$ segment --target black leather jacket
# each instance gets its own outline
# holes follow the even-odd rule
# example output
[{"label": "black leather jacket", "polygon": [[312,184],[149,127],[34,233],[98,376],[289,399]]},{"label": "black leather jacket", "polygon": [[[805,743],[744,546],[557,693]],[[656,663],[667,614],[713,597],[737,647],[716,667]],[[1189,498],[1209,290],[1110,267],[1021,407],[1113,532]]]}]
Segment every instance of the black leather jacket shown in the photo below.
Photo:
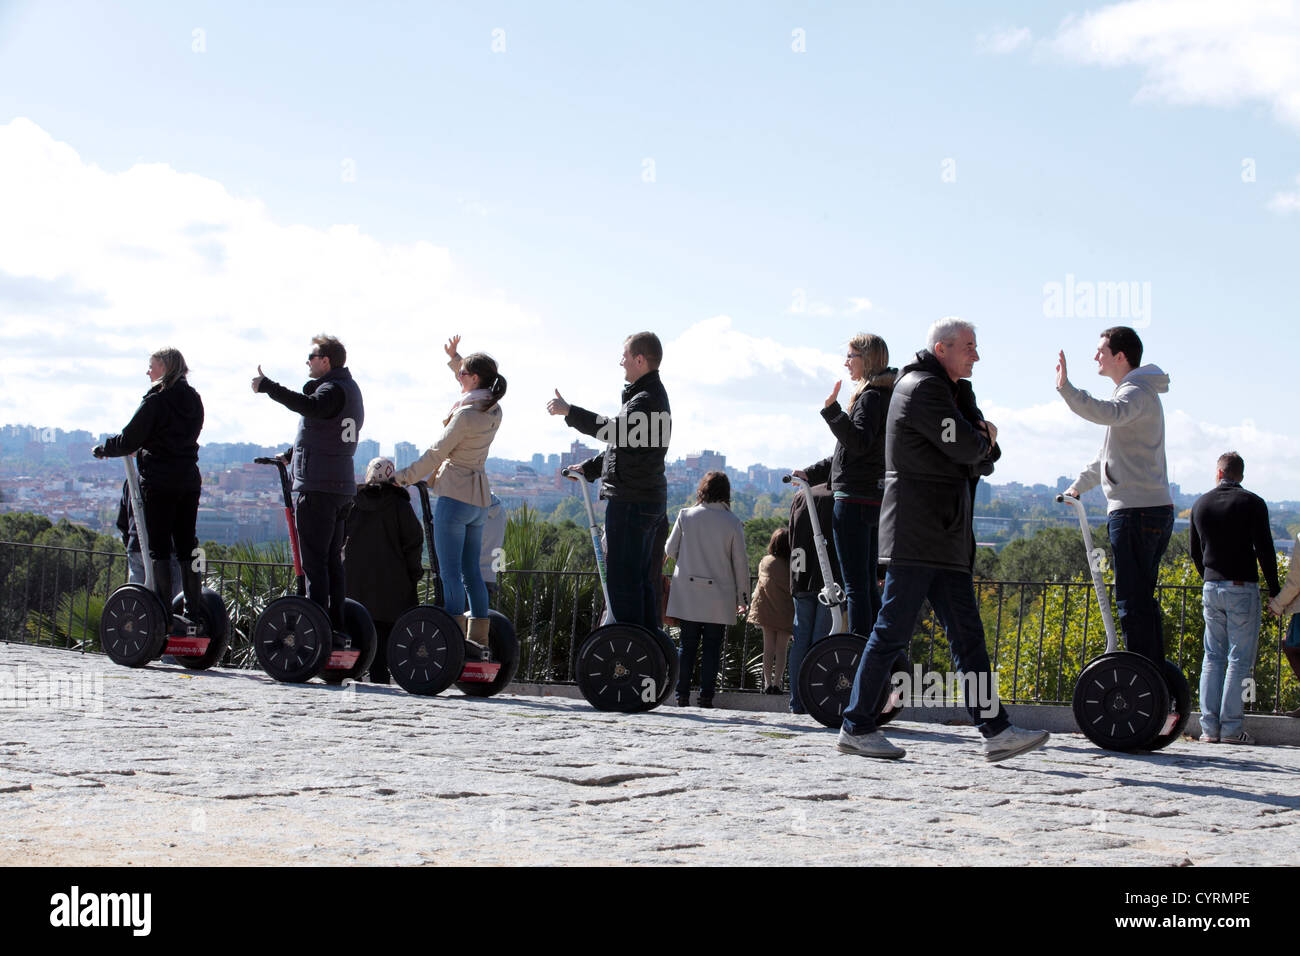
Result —
[{"label": "black leather jacket", "polygon": [[606,443],[606,450],[580,465],[587,480],[602,479],[601,497],[610,500],[666,504],[665,458],[671,431],[670,403],[657,371],[653,370],[622,390],[622,406],[613,420],[572,404],[565,418],[567,424]]}]

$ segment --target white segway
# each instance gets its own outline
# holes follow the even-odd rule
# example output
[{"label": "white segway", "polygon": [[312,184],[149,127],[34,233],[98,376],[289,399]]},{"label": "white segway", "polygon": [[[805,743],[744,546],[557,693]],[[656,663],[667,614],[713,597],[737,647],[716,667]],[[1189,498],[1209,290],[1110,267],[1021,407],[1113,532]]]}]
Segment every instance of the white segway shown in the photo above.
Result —
[{"label": "white segway", "polygon": [[1073,692],[1072,709],[1080,730],[1099,747],[1114,751],[1157,750],[1167,746],[1180,737],[1190,715],[1190,695],[1186,678],[1175,663],[1166,659],[1161,668],[1143,655],[1118,649],[1117,635],[1102,571],[1103,551],[1094,548],[1083,502],[1073,496],[1057,495],[1056,502],[1070,504],[1075,511],[1081,528],[1092,579],[1107,637],[1106,652],[1088,663],[1078,678]]},{"label": "white segway", "polygon": [[667,636],[658,630],[635,624],[616,622],[613,617],[600,534],[587,483],[580,469],[570,466],[561,472],[565,477],[578,481],[582,491],[605,607],[601,623],[581,644],[575,657],[575,679],[586,700],[596,709],[629,713],[651,710],[668,698],[677,683],[679,663],[675,647]]},{"label": "white segway", "polygon": [[[199,614],[201,621],[183,616],[183,598],[179,595],[168,601],[157,594],[150,551],[143,498],[133,456],[123,457],[136,531],[141,547],[145,577],[145,584],[125,584],[114,590],[107,599],[99,623],[100,643],[106,653],[117,665],[139,667],[168,654],[184,667],[194,670],[208,669],[220,662],[228,646],[229,628],[227,612],[218,594],[206,588],[201,589]],[[192,560],[191,556],[177,555],[179,561]]]},{"label": "white segway", "polygon": [[[782,481],[794,485],[803,496],[813,531],[814,544],[822,574],[823,585],[817,600],[830,609],[832,620],[831,633],[812,644],[805,656],[797,676],[800,698],[808,714],[823,725],[833,729],[840,729],[844,710],[848,705],[859,664],[868,638],[848,631],[844,609],[846,599],[843,589],[834,579],[826,542],[808,482],[788,474]],[[881,726],[893,719],[902,710],[901,695],[893,690],[892,683],[886,685],[877,708],[876,725]],[[893,672],[908,671],[909,661],[906,653],[900,653],[893,665]]]}]

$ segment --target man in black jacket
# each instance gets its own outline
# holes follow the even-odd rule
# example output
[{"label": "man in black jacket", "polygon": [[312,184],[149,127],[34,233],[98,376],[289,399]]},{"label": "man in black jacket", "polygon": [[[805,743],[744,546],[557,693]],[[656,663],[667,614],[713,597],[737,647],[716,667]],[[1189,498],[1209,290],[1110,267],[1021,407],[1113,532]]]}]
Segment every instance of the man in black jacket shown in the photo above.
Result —
[{"label": "man in black jacket", "polygon": [[1243,686],[1252,676],[1259,636],[1261,603],[1257,566],[1263,570],[1271,598],[1281,592],[1266,502],[1241,487],[1245,461],[1235,452],[1226,452],[1216,462],[1216,487],[1198,498],[1191,511],[1190,552],[1196,567],[1203,577],[1204,656],[1200,687],[1202,742],[1252,744],[1256,741],[1242,726],[1244,697]]},{"label": "man in black jacket", "polygon": [[294,513],[308,597],[328,610],[334,630],[342,630],[346,587],[342,558],[346,517],[356,494],[353,459],[364,418],[362,395],[346,366],[346,350],[337,338],[320,334],[314,338],[307,360],[310,379],[299,394],[265,377],[260,367],[252,382],[253,391],[266,393],[274,400],[302,416],[291,455],[295,506]]},{"label": "man in black jacket", "polygon": [[932,324],[927,337],[928,345],[902,373],[891,398],[886,427],[886,472],[880,528],[881,561],[889,564],[881,608],[860,664],[837,744],[841,751],[869,757],[900,758],[906,751],[891,744],[876,727],[874,705],[882,698],[896,655],[907,647],[924,601],[929,600],[945,630],[965,692],[967,709],[985,740],[985,758],[994,762],[1043,746],[1049,734],[1014,728],[1000,705],[988,657],[972,576],[975,547],[972,524],[974,485],[980,474],[991,474],[998,429],[982,418],[970,389],[961,387],[978,359],[973,325],[950,317]]},{"label": "man in black jacket", "polygon": [[664,350],[656,334],[642,331],[625,339],[622,361],[627,384],[622,393],[622,406],[614,419],[565,402],[558,390],[546,406],[551,415],[563,415],[567,425],[606,443],[605,451],[580,464],[586,480],[602,479],[600,497],[608,501],[605,521],[607,582],[614,620],[656,628],[661,621],[653,583],[663,562],[662,545],[655,555],[657,534],[666,522],[666,496],[665,458],[671,431],[670,405],[658,371]]}]

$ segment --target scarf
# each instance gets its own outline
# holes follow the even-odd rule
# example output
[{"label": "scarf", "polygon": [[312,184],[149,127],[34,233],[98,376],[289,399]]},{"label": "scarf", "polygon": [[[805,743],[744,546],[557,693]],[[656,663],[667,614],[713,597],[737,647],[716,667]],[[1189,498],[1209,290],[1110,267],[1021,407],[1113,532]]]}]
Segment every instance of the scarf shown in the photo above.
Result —
[{"label": "scarf", "polygon": [[448,425],[456,412],[462,408],[471,406],[477,402],[491,402],[492,398],[491,390],[484,388],[479,388],[466,393],[456,402],[452,405],[447,417],[443,421],[444,426]]}]

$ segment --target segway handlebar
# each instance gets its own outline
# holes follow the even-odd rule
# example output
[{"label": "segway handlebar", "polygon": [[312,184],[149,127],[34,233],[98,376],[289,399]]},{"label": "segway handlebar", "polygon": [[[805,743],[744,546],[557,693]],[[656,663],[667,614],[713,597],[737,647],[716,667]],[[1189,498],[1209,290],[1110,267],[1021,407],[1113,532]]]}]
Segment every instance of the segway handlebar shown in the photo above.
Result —
[{"label": "segway handlebar", "polygon": [[277,467],[279,475],[284,503],[284,508],[290,541],[295,573],[298,583],[299,595],[305,594],[305,579],[301,561],[300,546],[294,516],[292,497],[286,462],[281,457],[256,457],[253,463],[265,465],[273,465]]},{"label": "segway handlebar", "polygon": [[1057,503],[1068,503],[1075,511],[1082,533],[1089,567],[1103,622],[1107,637],[1107,653],[1113,653],[1118,650],[1118,641],[1110,603],[1102,570],[1105,557],[1103,550],[1094,547],[1085,507],[1080,499],[1072,495],[1058,494],[1055,499]]},{"label": "segway handlebar", "polygon": [[823,578],[823,586],[818,595],[819,602],[831,610],[833,621],[832,628],[834,633],[839,633],[845,630],[846,625],[843,616],[842,606],[845,602],[844,591],[834,578],[825,539],[809,483],[795,475],[786,475],[782,477],[783,483],[792,484],[805,499],[806,510],[812,527],[814,544]]},{"label": "segway handlebar", "polygon": [[605,560],[600,541],[600,533],[590,495],[588,484],[581,469],[574,466],[567,466],[560,471],[563,476],[579,483],[589,523],[589,530],[606,607],[612,619],[612,606],[609,595]]},{"label": "segway handlebar", "polygon": [[140,546],[145,579],[145,587],[152,593],[155,589],[155,581],[150,551],[142,492],[138,473],[133,455],[128,455],[122,458],[126,470],[129,498],[138,541]]}]

